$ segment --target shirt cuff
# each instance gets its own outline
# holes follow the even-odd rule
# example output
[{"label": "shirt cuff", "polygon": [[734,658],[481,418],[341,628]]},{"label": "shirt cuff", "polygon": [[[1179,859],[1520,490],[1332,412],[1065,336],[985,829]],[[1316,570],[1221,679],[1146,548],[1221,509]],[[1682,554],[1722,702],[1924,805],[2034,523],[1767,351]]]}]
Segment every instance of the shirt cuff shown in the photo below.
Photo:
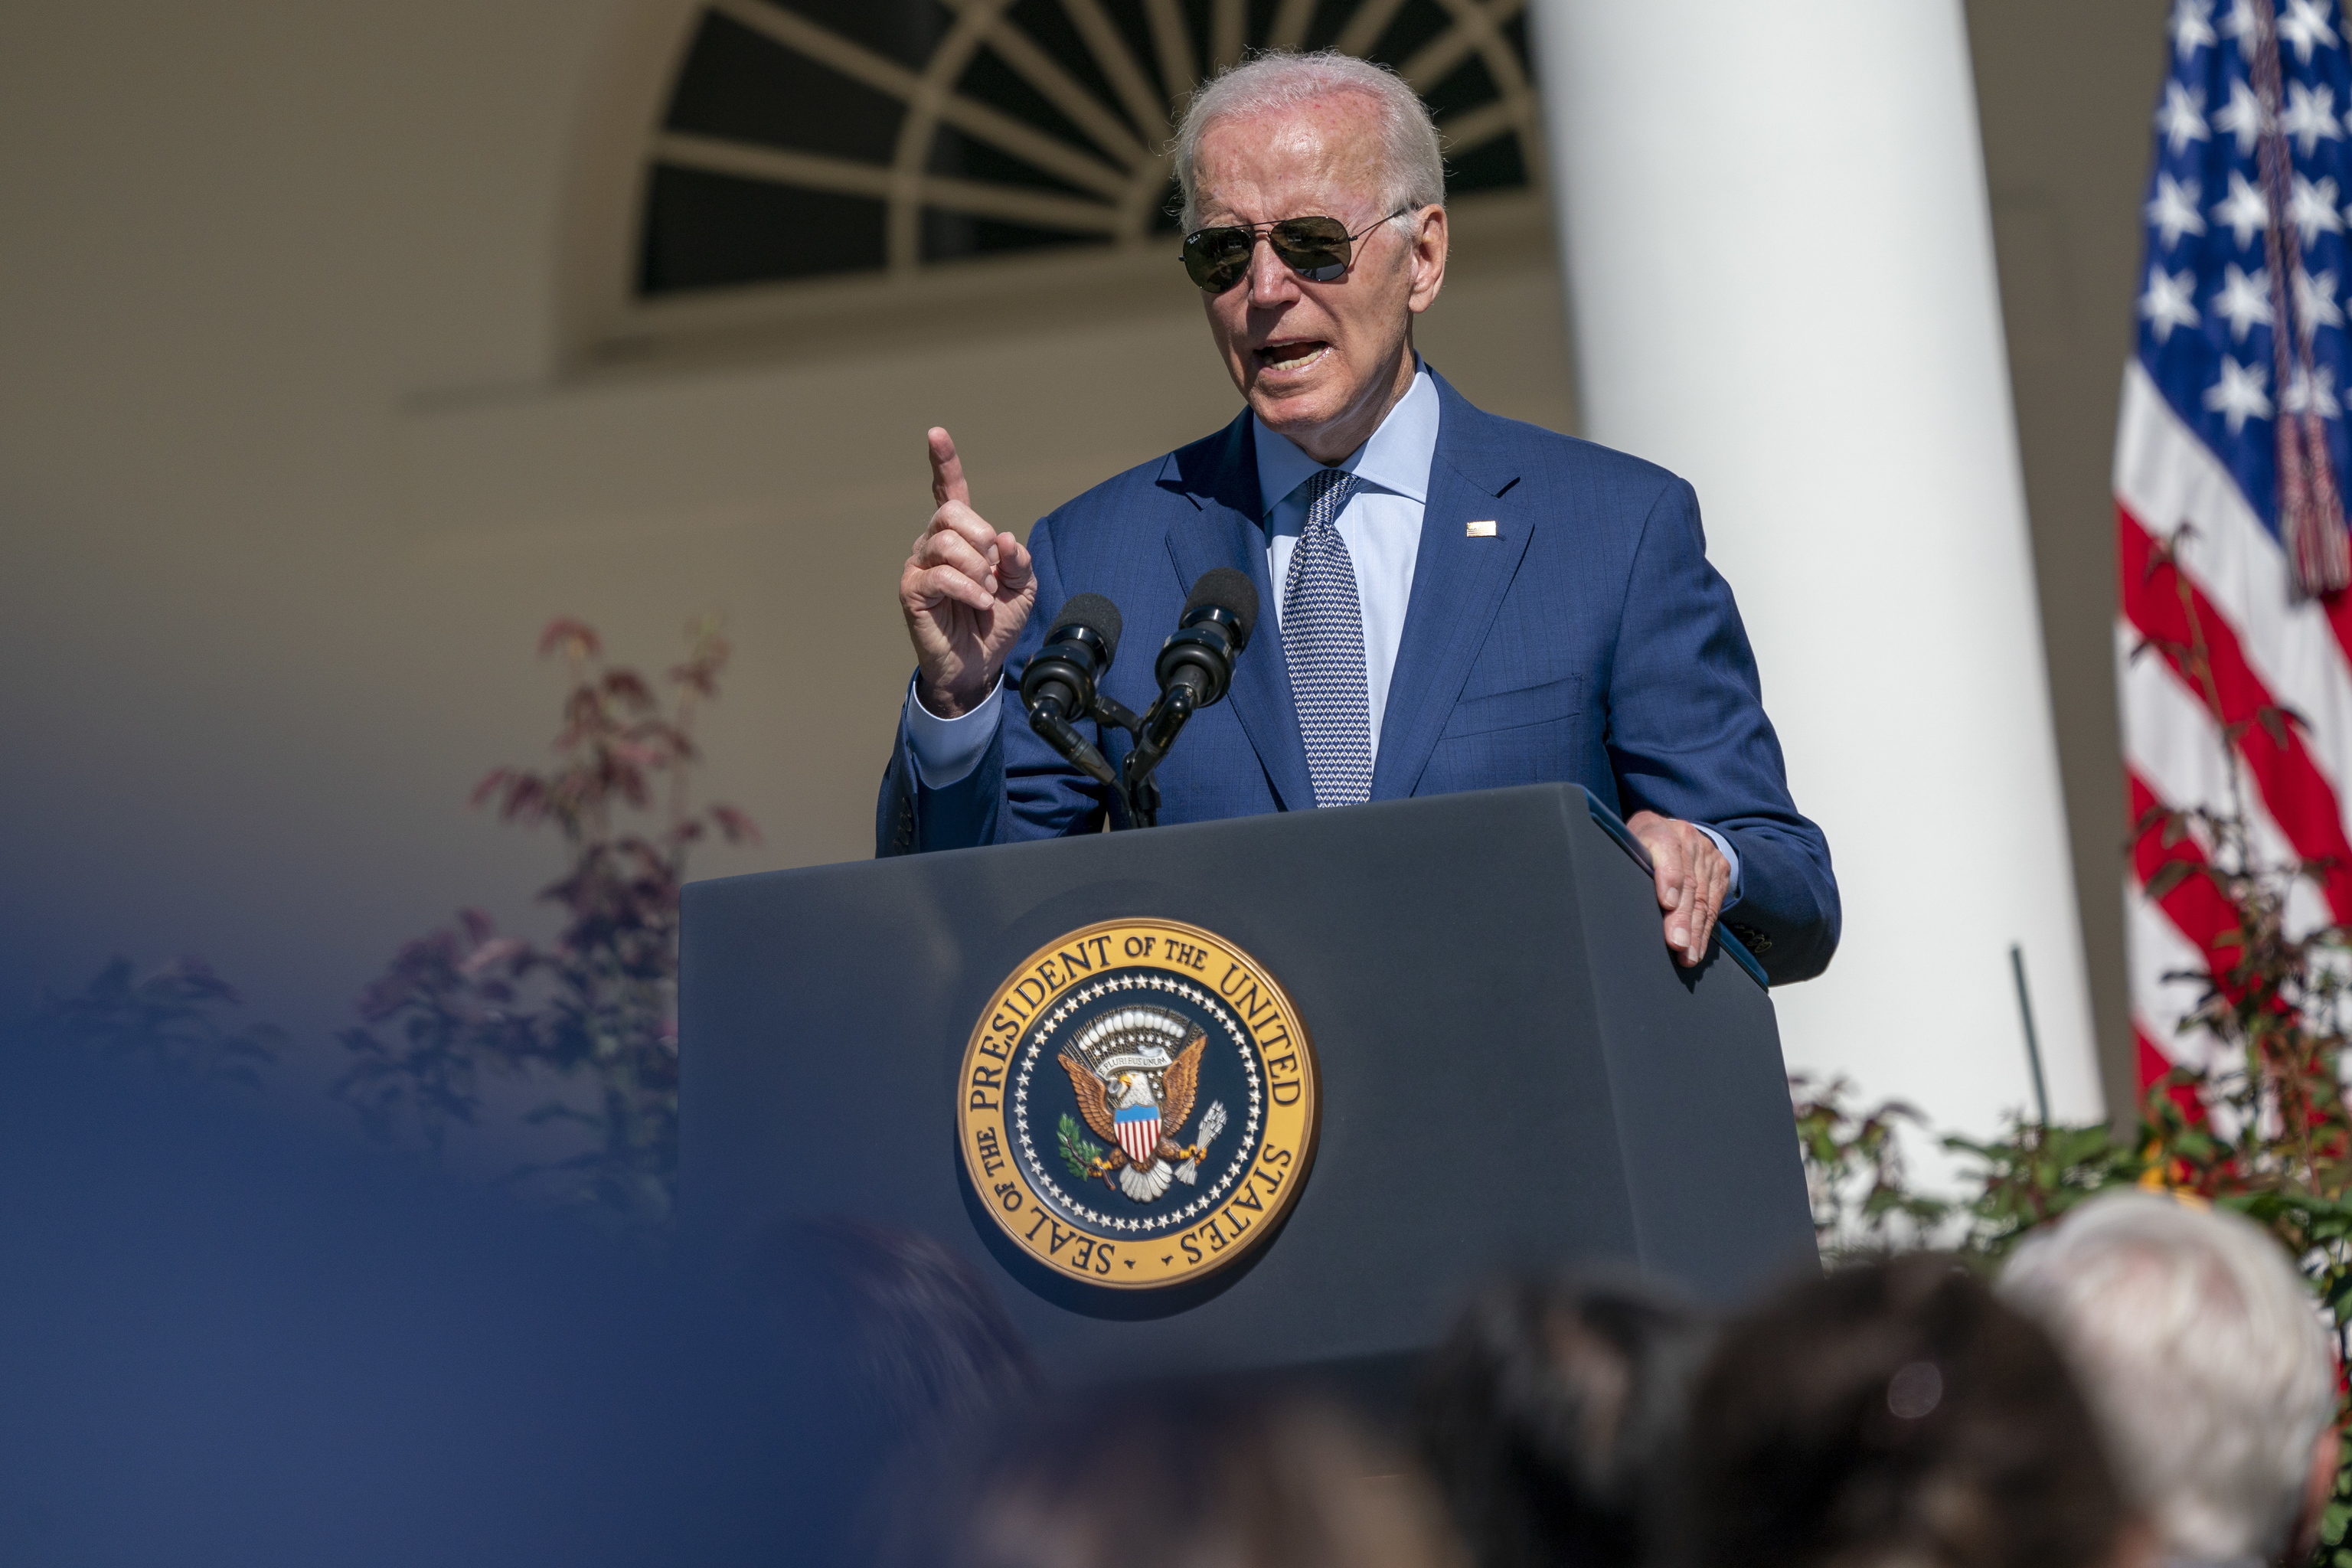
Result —
[{"label": "shirt cuff", "polygon": [[1727,892],[1721,910],[1727,910],[1739,901],[1741,889],[1740,858],[1724,835],[1713,828],[1701,824],[1692,824],[1714,842],[1727,861],[1729,872]]},{"label": "shirt cuff", "polygon": [[919,700],[914,680],[910,679],[905,708],[905,719],[919,784],[924,788],[944,788],[963,780],[978,764],[996,733],[1003,683],[1001,673],[985,700],[959,718],[943,719],[930,713]]}]

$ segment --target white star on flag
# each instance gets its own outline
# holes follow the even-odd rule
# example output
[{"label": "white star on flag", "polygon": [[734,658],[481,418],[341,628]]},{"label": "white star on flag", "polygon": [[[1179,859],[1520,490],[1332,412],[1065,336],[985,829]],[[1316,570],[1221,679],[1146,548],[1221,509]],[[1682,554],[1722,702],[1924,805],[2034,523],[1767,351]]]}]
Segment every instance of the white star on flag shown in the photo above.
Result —
[{"label": "white star on flag", "polygon": [[2174,326],[2195,327],[2201,320],[2190,298],[2195,279],[2193,271],[2185,270],[2177,275],[2168,275],[2160,268],[2150,268],[2146,291],[2138,301],[2139,313],[2148,321],[2158,343],[2166,342]]},{"label": "white star on flag", "polygon": [[2251,61],[2261,29],[2261,25],[2251,0],[2234,0],[2231,10],[2224,19],[2220,29],[2222,35],[2236,39],[2242,57]]},{"label": "white star on flag", "polygon": [[2248,417],[2269,419],[2273,410],[2265,391],[2267,374],[2261,364],[2241,365],[2226,353],[2220,361],[2221,379],[2205,392],[2202,402],[2208,410],[2222,414],[2231,435],[2238,436]]},{"label": "white star on flag", "polygon": [[2176,80],[2167,81],[2165,99],[2155,117],[2156,124],[2172,152],[2178,153],[2185,150],[2191,142],[2210,140],[2210,132],[2202,112],[2203,94],[2200,91],[2187,88]]},{"label": "white star on flag", "polygon": [[2276,25],[2279,37],[2295,49],[2299,63],[2309,64],[2315,45],[2336,46],[2337,38],[2316,0],[2289,0],[2286,14],[2278,18]]},{"label": "white star on flag", "polygon": [[2246,247],[2269,222],[2270,213],[2266,198],[2238,172],[2231,171],[2229,195],[2211,210],[2211,216],[2232,230],[2238,247]]},{"label": "white star on flag", "polygon": [[2320,232],[2343,233],[2345,222],[2336,210],[2337,187],[2334,177],[2325,177],[2315,183],[2299,174],[2294,176],[2288,219],[2297,226],[2304,247],[2314,246]]},{"label": "white star on flag", "polygon": [[2321,365],[2308,371],[2299,367],[2293,375],[2283,399],[2284,409],[2291,414],[2316,413],[2324,419],[2337,418],[2343,410],[2333,390],[2333,368]]},{"label": "white star on flag", "polygon": [[2176,181],[2170,174],[2158,174],[2158,195],[2144,209],[2148,221],[2158,227],[2166,249],[2174,247],[2184,232],[2203,236],[2207,227],[2197,207],[2201,193],[2199,181]]},{"label": "white star on flag", "polygon": [[2297,316],[2309,327],[2330,326],[2342,327],[2344,316],[2336,300],[2336,274],[2332,269],[2323,270],[2315,276],[2298,268],[2294,279]]},{"label": "white star on flag", "polygon": [[2269,127],[2269,118],[2261,101],[2245,81],[2239,79],[2231,82],[2230,102],[2213,115],[2213,125],[2235,137],[2241,156],[2252,153],[2261,135]]},{"label": "white star on flag", "polygon": [[2332,88],[2324,85],[2314,88],[2300,82],[2287,83],[2289,103],[2279,118],[2280,132],[2296,140],[2304,156],[2312,156],[2319,141],[2341,139],[2343,133],[2337,127],[2334,111]]},{"label": "white star on flag", "polygon": [[2192,58],[2197,47],[2215,43],[2216,37],[2210,22],[2213,0],[2177,0],[2168,27],[2178,52],[2184,61]]},{"label": "white star on flag", "polygon": [[2213,296],[2210,303],[2215,313],[2230,321],[2234,341],[2242,342],[2253,324],[2270,325],[2273,321],[2266,268],[2257,268],[2250,275],[2234,264],[2226,265],[2223,285]]}]

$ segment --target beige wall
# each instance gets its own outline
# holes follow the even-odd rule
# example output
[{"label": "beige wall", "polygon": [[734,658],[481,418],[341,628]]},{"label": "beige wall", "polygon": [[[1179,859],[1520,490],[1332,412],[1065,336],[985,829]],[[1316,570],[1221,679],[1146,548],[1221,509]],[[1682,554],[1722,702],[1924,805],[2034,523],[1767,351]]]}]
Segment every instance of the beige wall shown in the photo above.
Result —
[{"label": "beige wall", "polygon": [[[560,611],[596,623],[624,658],[659,666],[690,611],[724,608],[740,657],[707,728],[714,784],[767,826],[765,848],[707,855],[708,872],[862,857],[905,652],[889,595],[896,564],[927,509],[920,431],[945,422],[964,444],[982,509],[1017,526],[1090,481],[1221,424],[1235,405],[1171,259],[1046,268],[942,290],[835,295],[820,309],[613,349],[581,269],[645,103],[640,50],[680,6],[608,0],[89,6],[17,0],[0,19],[0,713],[9,785],[0,826],[0,1001],[82,979],[107,952],[204,952],[298,1032],[321,1038],[392,944],[473,901],[516,920],[552,866],[552,847],[462,809],[480,770],[541,755],[558,682],[530,654],[540,622]],[[2128,311],[2147,105],[2162,48],[2155,0],[1977,0],[1970,9],[2058,714],[2104,1035],[2121,1038],[2112,848],[2120,836],[2106,658],[2111,595],[2104,473]],[[1509,198],[1462,210],[1455,272],[1423,335],[1428,356],[1485,406],[1562,428],[1573,424],[1557,279],[1540,213]]]},{"label": "beige wall", "polygon": [[[614,3],[148,5],[107,10],[23,0],[0,16],[0,631],[10,785],[1,839],[0,980],[12,1009],[33,984],[78,984],[107,952],[204,952],[298,1032],[321,1038],[393,945],[473,901],[515,920],[552,868],[552,847],[463,809],[466,791],[489,763],[541,757],[559,685],[530,652],[541,623],[558,611],[591,620],[621,655],[658,668],[691,611],[728,612],[739,658],[706,725],[714,785],[768,828],[765,848],[706,855],[709,873],[868,856],[872,803],[908,659],[892,598],[897,564],[929,509],[922,429],[944,422],[962,440],[982,507],[1016,528],[1087,484],[1222,425],[1236,405],[1171,257],[984,279],[965,293],[833,300],[818,316],[600,356],[569,336],[582,148],[597,148],[625,18]],[[1508,201],[1463,211],[1460,262],[1423,341],[1428,354],[1488,407],[1559,426],[1571,420],[1560,308],[1541,213]]]}]

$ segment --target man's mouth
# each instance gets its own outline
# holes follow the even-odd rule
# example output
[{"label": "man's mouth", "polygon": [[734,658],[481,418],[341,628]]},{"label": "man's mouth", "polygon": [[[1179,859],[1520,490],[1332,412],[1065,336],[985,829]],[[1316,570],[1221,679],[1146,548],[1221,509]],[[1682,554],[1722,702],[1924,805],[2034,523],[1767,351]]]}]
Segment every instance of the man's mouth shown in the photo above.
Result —
[{"label": "man's mouth", "polygon": [[1261,368],[1279,373],[1292,373],[1305,370],[1321,358],[1329,349],[1328,342],[1318,340],[1305,340],[1269,344],[1254,351]]}]

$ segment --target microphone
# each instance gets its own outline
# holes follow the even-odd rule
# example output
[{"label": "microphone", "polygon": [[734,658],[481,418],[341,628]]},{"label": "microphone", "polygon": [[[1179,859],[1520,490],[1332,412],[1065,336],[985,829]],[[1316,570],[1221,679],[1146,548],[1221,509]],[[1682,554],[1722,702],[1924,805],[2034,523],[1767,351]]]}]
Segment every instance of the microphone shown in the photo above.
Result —
[{"label": "microphone", "polygon": [[1218,566],[1201,575],[1189,596],[1176,632],[1164,644],[1154,667],[1161,694],[1141,721],[1137,746],[1127,765],[1131,791],[1158,766],[1192,713],[1223,700],[1230,687],[1234,659],[1247,647],[1258,612],[1258,597],[1249,576],[1234,568]]},{"label": "microphone", "polygon": [[1117,774],[1097,749],[1078,733],[1071,721],[1088,718],[1096,703],[1097,683],[1110,669],[1121,634],[1121,617],[1116,605],[1105,596],[1089,592],[1068,600],[1040,649],[1023,672],[1019,689],[1031,728],[1066,759],[1102,783],[1118,786]]},{"label": "microphone", "polygon": [[1165,699],[1181,689],[1186,693],[1185,710],[1211,706],[1223,699],[1230,686],[1234,659],[1248,645],[1258,612],[1258,595],[1248,575],[1232,567],[1217,567],[1202,574],[1191,592],[1176,632],[1161,648],[1154,672]]}]

